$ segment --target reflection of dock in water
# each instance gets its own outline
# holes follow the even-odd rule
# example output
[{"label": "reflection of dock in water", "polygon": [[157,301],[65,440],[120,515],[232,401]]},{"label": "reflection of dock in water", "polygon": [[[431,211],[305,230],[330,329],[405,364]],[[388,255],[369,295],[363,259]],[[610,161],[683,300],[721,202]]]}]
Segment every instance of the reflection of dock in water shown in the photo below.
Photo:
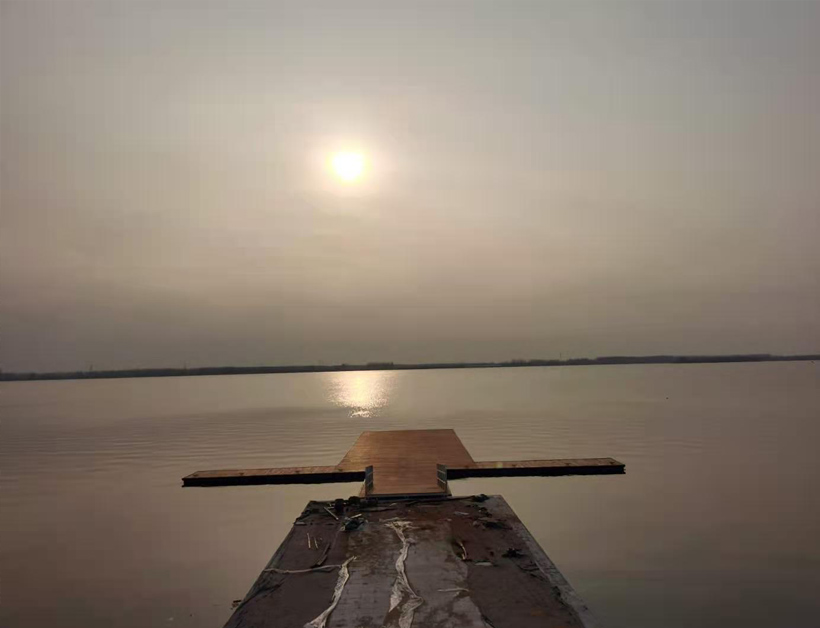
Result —
[{"label": "reflection of dock in water", "polygon": [[328,503],[310,502],[226,626],[348,627],[375,626],[463,626],[467,627],[594,626],[590,612],[501,496],[450,497],[449,480],[458,478],[538,475],[623,474],[625,465],[610,458],[500,462],[475,462],[452,429],[403,431],[364,432],[337,466],[203,471],[184,477],[184,486],[203,486],[364,481],[360,496]]}]

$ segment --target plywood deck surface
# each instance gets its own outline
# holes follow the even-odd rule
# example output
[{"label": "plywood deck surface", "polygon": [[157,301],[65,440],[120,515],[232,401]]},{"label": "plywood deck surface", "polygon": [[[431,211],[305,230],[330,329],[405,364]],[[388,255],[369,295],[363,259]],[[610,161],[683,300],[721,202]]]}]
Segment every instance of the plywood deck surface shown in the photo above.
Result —
[{"label": "plywood deck surface", "polygon": [[455,432],[450,429],[434,430],[370,431],[363,432],[338,466],[343,470],[360,469],[372,464],[374,471],[374,487],[371,495],[431,494],[444,493],[444,489],[438,486],[436,478],[436,464],[461,467],[474,467],[475,463]]},{"label": "plywood deck surface", "polygon": [[[310,502],[255,583],[227,623],[225,628],[300,628],[319,625],[313,621],[325,614],[326,628],[395,627],[402,625],[429,628],[590,628],[596,625],[592,614],[501,496],[471,498],[431,498],[376,507],[348,501],[336,519],[325,510],[331,503]],[[360,520],[361,524],[346,530],[345,523]],[[396,591],[397,605],[391,605],[392,592]],[[321,561],[326,570],[314,569]]]}]

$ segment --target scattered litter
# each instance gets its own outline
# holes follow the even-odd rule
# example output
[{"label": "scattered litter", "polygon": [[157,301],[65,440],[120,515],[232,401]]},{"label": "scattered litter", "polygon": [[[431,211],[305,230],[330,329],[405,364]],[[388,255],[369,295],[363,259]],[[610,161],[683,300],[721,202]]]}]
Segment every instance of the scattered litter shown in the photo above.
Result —
[{"label": "scattered litter", "polygon": [[489,499],[489,497],[485,494],[481,494],[477,495],[471,497],[472,501],[477,502],[483,502]]},{"label": "scattered litter", "polygon": [[333,538],[326,544],[319,559],[311,567],[318,567],[323,565],[335,543],[336,539],[338,536],[339,532],[337,531]]},{"label": "scattered litter", "polygon": [[488,561],[479,561],[472,564],[475,564],[473,565],[484,567],[494,566],[492,562]]},{"label": "scattered litter", "polygon": [[350,531],[358,529],[365,521],[360,518],[349,518],[351,519],[346,519],[341,528],[346,531]]},{"label": "scattered litter", "polygon": [[311,538],[309,533],[306,533],[307,539],[307,543],[308,549],[311,549]]},{"label": "scattered litter", "polygon": [[454,511],[454,514],[464,516],[469,516],[469,513],[464,512],[460,511]]},{"label": "scattered litter", "polygon": [[240,599],[236,599],[232,601],[231,605],[231,609],[236,609],[242,602],[242,600]]},{"label": "scattered litter", "polygon": [[332,542],[328,542],[323,551],[320,557],[311,567],[318,567],[322,565],[327,558],[331,547],[333,543]]},{"label": "scattered litter", "polygon": [[436,591],[441,592],[451,592],[456,593],[465,592],[469,592],[469,590],[465,588],[457,587],[453,588],[443,589],[439,589]]},{"label": "scattered litter", "polygon": [[335,519],[336,519],[338,522],[339,518],[333,511],[326,507],[326,508],[323,509]]},{"label": "scattered litter", "polygon": [[307,525],[305,521],[296,521],[295,520],[294,525],[303,526]]},{"label": "scattered litter", "polygon": [[460,555],[461,560],[466,561],[468,556],[466,548],[464,544],[461,540],[457,539],[454,539],[455,544],[461,549],[461,557]]}]

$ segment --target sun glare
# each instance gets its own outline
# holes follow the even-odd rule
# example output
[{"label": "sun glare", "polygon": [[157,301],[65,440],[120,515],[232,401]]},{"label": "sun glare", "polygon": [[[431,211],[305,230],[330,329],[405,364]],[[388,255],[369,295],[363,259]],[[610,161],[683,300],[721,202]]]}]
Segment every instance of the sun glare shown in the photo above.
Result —
[{"label": "sun glare", "polygon": [[364,171],[365,162],[363,154],[351,152],[341,152],[334,155],[332,159],[332,168],[336,175],[342,180],[346,182],[353,182],[361,178]]}]

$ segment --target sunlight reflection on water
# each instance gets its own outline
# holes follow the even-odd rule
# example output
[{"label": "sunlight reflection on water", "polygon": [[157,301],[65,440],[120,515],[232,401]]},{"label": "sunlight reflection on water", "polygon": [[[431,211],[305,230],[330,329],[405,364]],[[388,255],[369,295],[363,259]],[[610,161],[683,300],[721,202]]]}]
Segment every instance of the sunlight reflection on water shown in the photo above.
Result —
[{"label": "sunlight reflection on water", "polygon": [[359,372],[339,372],[326,374],[328,389],[328,397],[335,405],[349,409],[349,417],[370,418],[378,414],[381,409],[387,406],[391,392],[395,386],[397,373],[393,371],[363,371]]}]

